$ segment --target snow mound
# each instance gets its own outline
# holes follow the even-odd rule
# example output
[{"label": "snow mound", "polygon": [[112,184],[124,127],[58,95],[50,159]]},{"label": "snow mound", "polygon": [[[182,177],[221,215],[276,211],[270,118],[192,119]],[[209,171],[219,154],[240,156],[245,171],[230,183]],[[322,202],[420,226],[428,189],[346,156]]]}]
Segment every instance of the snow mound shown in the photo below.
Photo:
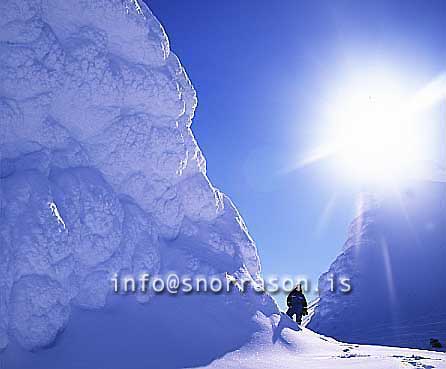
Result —
[{"label": "snow mound", "polygon": [[[349,237],[345,244],[343,253],[339,255],[325,275],[321,276],[319,287],[320,299],[308,327],[318,332],[346,342],[350,342],[420,348],[431,348],[430,339],[438,339],[444,346],[446,342],[446,316],[444,304],[446,300],[446,286],[443,281],[446,264],[446,184],[441,182],[414,182],[407,183],[392,194],[376,194],[375,200],[363,209],[362,213],[351,225]],[[352,291],[346,294],[339,291],[331,292],[327,275],[338,277],[345,276],[351,279]]]},{"label": "snow mound", "polygon": [[[84,342],[99,349],[103,331],[117,338],[125,328],[123,323],[115,329],[99,327],[107,318],[105,313],[89,311],[109,311],[128,320],[135,303],[133,297],[114,304],[110,279],[114,273],[163,273],[170,271],[192,275],[243,276],[256,280],[261,269],[255,245],[233,203],[207,180],[204,159],[191,131],[191,122],[197,102],[195,92],[179,60],[169,49],[169,43],[162,27],[145,5],[133,0],[60,1],[56,0],[6,0],[1,2],[0,67],[0,244],[0,345],[8,368],[19,367],[50,367],[62,349],[67,360],[76,358],[77,354],[69,349]],[[225,323],[230,331],[240,325],[248,335],[256,327],[240,324],[258,310],[271,313],[278,311],[272,299],[264,295],[246,296],[231,294],[220,307],[205,297],[190,297],[188,301],[179,300],[192,322],[206,321],[206,315],[222,314],[228,304],[244,311]],[[176,329],[186,332],[178,336],[168,317],[179,314],[175,305],[160,303],[161,297],[148,296],[137,300],[147,303],[141,319],[150,327],[160,325],[159,316],[163,316],[170,328],[159,333],[158,342],[147,331],[109,348],[138,347],[135,360],[151,351],[134,343],[142,337],[156,349],[164,342],[181,338],[185,347],[195,347],[192,341],[194,326],[184,321],[176,322]],[[219,340],[206,330],[198,330],[196,342],[216,339],[212,355],[220,355],[239,343],[226,337]],[[212,358],[196,356],[179,356],[176,365],[197,364]],[[45,352],[36,356],[28,355],[25,350]],[[93,314],[96,318],[83,325],[88,314]],[[89,336],[81,335],[78,327],[83,327]]]},{"label": "snow mound", "polygon": [[230,353],[206,367],[212,369],[268,369],[272,368],[279,369],[300,368],[311,369],[343,369],[347,368],[364,369],[393,369],[414,368],[437,369],[446,368],[446,356],[442,353],[409,349],[382,347],[364,346],[340,343],[332,339],[317,334],[305,328],[301,329],[284,314],[280,315],[275,314],[268,318],[259,313],[256,318],[261,328],[246,345],[239,350]]}]

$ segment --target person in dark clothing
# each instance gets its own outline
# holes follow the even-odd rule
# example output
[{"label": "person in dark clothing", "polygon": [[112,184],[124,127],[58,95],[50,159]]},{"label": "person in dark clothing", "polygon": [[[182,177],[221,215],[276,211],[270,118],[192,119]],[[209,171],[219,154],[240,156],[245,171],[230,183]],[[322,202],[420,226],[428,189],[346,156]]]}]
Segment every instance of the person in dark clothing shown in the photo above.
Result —
[{"label": "person in dark clothing", "polygon": [[287,298],[287,303],[288,309],[286,313],[291,319],[296,315],[296,321],[299,325],[301,323],[303,315],[307,315],[307,302],[305,297],[302,291],[301,285],[297,285],[289,294]]}]

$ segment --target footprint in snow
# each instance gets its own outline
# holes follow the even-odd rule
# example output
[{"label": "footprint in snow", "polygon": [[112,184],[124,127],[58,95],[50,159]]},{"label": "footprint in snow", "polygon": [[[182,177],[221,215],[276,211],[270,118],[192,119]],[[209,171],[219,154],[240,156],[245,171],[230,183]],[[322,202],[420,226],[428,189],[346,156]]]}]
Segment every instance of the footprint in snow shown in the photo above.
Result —
[{"label": "footprint in snow", "polygon": [[[395,357],[402,358],[402,362],[405,363],[412,365],[414,368],[421,369],[433,369],[436,367],[434,366],[421,363],[421,360],[426,360],[430,358],[428,358],[414,355],[410,357],[406,357],[395,355],[393,356]],[[434,360],[436,359],[432,359],[430,360]]]}]

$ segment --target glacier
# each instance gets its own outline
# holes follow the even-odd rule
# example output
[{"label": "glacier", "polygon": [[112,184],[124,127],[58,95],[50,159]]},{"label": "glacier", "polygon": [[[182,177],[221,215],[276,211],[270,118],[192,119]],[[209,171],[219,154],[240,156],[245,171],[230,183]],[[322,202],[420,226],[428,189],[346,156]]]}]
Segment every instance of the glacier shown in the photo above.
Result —
[{"label": "glacier", "polygon": [[440,368],[446,366],[443,354],[414,350],[359,347],[345,344],[298,327],[280,312],[271,296],[249,290],[245,293],[235,290],[228,294],[158,295],[113,295],[110,280],[115,273],[137,274],[144,271],[153,275],[171,272],[259,282],[261,269],[256,247],[239,212],[229,198],[211,184],[206,175],[206,162],[190,128],[197,103],[196,94],[184,69],[170,47],[163,28],[147,6],[134,0],[2,0],[0,6],[0,368],[15,369],[144,368],[223,367],[297,367],[345,368],[345,360],[356,367],[403,367],[411,363]]}]

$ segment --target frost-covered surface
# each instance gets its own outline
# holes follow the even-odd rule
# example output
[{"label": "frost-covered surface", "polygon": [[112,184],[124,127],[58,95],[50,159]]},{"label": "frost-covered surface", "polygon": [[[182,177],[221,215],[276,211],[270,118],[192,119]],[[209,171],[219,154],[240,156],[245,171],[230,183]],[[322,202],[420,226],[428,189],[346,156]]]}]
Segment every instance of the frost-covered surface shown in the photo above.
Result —
[{"label": "frost-covered surface", "polygon": [[[57,347],[64,347],[65,342],[77,342],[75,316],[81,322],[84,317],[79,311],[87,309],[107,309],[111,291],[110,276],[116,272],[128,273],[177,271],[190,274],[223,275],[227,273],[257,278],[260,267],[255,245],[235,207],[227,197],[211,185],[206,177],[205,161],[194,139],[190,126],[197,102],[195,92],[176,56],[169,49],[168,40],[161,26],[145,5],[131,0],[3,0],[0,4],[0,136],[1,142],[0,205],[0,349],[5,350],[6,368],[27,367],[27,360],[40,361],[19,350],[37,350],[54,344],[55,338],[60,337]],[[245,327],[239,320],[247,320],[259,309],[272,314],[277,307],[268,296],[243,297],[236,294],[228,296],[219,308],[203,297],[191,297],[182,311],[172,307],[162,312],[166,316],[200,312],[203,321],[209,315],[223,314],[228,304],[247,311],[224,324]],[[152,297],[138,299],[151,306],[143,316],[148,330],[159,322],[157,302]],[[239,342],[225,337],[215,343],[214,355],[221,355]],[[135,302],[132,297],[119,304],[123,317]],[[175,341],[175,328],[171,327],[158,342]],[[205,342],[212,334],[198,329],[197,342]],[[198,355],[189,359],[178,358],[191,365],[207,360]],[[103,335],[90,333],[82,342],[97,342]],[[154,344],[148,335],[145,342],[158,350],[161,343]],[[187,322],[179,321],[176,329],[186,329]],[[87,324],[100,332],[106,329],[100,325]],[[56,347],[43,352],[51,357]],[[191,344],[185,338],[184,351]],[[137,355],[144,355],[147,350],[143,348]],[[128,347],[136,344],[129,338]],[[18,356],[25,362],[17,365]],[[191,316],[191,323],[200,320]]]},{"label": "frost-covered surface", "polygon": [[445,353],[440,353],[409,349],[367,346],[340,343],[332,339],[317,334],[305,328],[301,330],[286,315],[279,316],[275,314],[267,319],[259,313],[256,318],[261,328],[246,345],[239,350],[228,354],[222,358],[214,362],[206,368],[213,369],[288,369],[292,368],[315,369],[345,369],[349,368],[362,369],[407,369],[411,368],[430,369],[446,369],[446,357]]},{"label": "frost-covered surface", "polygon": [[308,327],[323,334],[348,342],[422,348],[430,348],[430,338],[437,338],[446,347],[446,285],[443,280],[446,267],[446,184],[441,182],[418,182],[404,185],[391,194],[387,188],[386,195],[376,195],[377,200],[364,207],[361,215],[353,221],[344,250],[330,267],[328,273],[339,277],[343,275],[351,278],[352,292],[346,295],[339,291],[331,294],[326,277],[322,276],[320,280],[320,300]]}]

